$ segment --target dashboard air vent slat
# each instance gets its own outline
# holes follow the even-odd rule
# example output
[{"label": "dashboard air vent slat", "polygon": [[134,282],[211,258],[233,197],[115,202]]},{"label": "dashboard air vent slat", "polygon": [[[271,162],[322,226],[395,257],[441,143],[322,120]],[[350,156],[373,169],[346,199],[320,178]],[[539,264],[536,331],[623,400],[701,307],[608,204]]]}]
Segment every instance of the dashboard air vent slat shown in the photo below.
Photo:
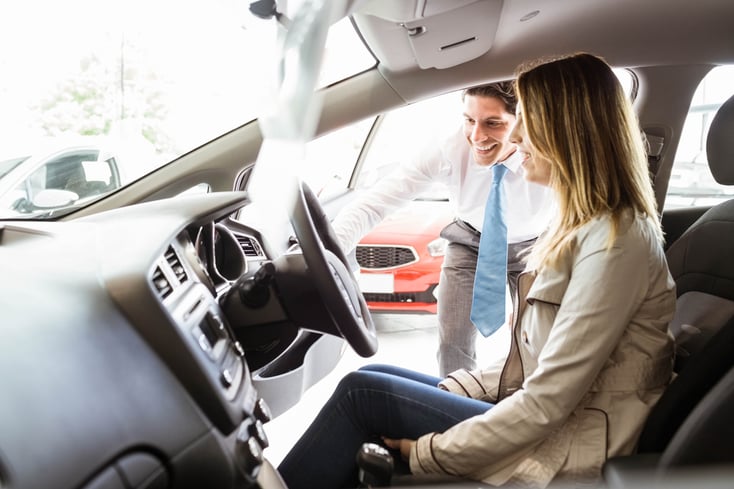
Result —
[{"label": "dashboard air vent slat", "polygon": [[173,288],[167,278],[163,272],[160,267],[156,267],[153,274],[152,281],[154,286],[158,292],[161,298],[165,298],[172,292]]},{"label": "dashboard air vent slat", "polygon": [[179,282],[179,283],[183,283],[187,281],[187,276],[186,271],[179,259],[173,248],[169,247],[166,252],[165,258]]},{"label": "dashboard air vent slat", "polygon": [[264,257],[264,254],[260,245],[257,240],[252,237],[244,235],[239,234],[235,234],[236,238],[240,245],[246,257]]}]

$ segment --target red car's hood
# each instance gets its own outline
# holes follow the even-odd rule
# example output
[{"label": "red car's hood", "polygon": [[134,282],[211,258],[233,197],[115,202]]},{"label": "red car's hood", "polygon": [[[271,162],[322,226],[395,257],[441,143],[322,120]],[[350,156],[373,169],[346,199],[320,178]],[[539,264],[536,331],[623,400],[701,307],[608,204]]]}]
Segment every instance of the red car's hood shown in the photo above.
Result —
[{"label": "red car's hood", "polygon": [[387,217],[359,242],[367,244],[418,244],[417,241],[429,242],[439,236],[440,230],[453,220],[453,214],[450,204],[446,201],[414,201],[406,207],[395,212]]}]

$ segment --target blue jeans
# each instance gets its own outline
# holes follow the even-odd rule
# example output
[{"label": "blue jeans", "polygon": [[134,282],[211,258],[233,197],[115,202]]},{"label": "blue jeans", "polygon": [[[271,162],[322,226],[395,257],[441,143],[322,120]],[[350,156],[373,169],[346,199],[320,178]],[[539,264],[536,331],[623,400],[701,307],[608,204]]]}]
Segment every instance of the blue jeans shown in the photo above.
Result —
[{"label": "blue jeans", "polygon": [[[335,488],[356,487],[358,472],[355,459],[360,446],[365,442],[381,442],[381,437],[415,439],[429,432],[442,432],[461,421],[485,412],[494,405],[458,395],[436,388],[440,378],[389,365],[369,365],[345,376],[311,425],[277,468],[290,489],[309,488]],[[393,453],[396,464],[400,464],[400,454]]]}]

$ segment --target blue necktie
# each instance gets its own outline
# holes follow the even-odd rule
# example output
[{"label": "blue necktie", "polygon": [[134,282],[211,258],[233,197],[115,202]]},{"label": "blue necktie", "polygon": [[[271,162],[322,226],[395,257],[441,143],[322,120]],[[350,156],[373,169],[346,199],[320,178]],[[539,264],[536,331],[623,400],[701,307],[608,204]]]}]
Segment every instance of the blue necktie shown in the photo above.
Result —
[{"label": "blue necktie", "polygon": [[504,216],[504,189],[501,183],[507,169],[505,165],[497,163],[491,167],[493,178],[486,206],[484,221],[480,240],[473,294],[473,300],[471,314],[471,320],[481,333],[486,337],[495,332],[505,321],[505,295],[507,275],[507,228]]}]

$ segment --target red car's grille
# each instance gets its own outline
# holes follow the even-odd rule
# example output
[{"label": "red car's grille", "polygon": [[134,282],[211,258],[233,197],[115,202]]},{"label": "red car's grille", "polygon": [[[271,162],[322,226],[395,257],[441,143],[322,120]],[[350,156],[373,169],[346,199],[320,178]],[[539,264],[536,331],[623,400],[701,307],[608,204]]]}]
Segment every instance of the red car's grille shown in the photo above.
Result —
[{"label": "red car's grille", "polygon": [[356,259],[361,268],[373,270],[393,268],[410,264],[418,261],[418,255],[412,247],[381,245],[358,245],[356,249]]}]

